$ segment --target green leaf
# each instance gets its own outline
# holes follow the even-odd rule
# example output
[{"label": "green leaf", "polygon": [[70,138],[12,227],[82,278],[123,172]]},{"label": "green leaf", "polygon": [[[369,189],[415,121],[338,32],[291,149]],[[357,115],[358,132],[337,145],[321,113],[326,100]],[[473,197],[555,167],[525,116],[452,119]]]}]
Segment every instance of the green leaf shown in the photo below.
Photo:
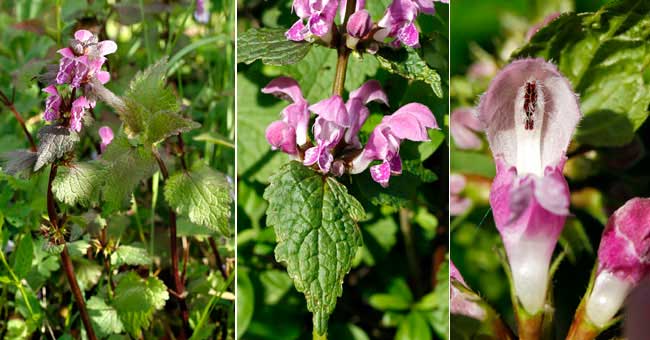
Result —
[{"label": "green leaf", "polygon": [[75,274],[79,285],[81,290],[85,291],[93,287],[97,284],[99,280],[102,275],[102,267],[99,265],[84,258],[75,260]]},{"label": "green leaf", "polygon": [[378,310],[385,311],[390,310],[399,311],[408,310],[410,306],[410,302],[397,295],[378,293],[380,294],[373,294],[369,299],[369,304],[374,308]]},{"label": "green leaf", "polygon": [[57,200],[72,206],[78,203],[86,207],[93,205],[98,201],[99,187],[103,180],[104,173],[98,163],[94,162],[83,162],[59,167],[56,177],[52,184],[52,190]]},{"label": "green leaf", "polygon": [[5,336],[7,340],[21,340],[30,338],[30,334],[27,325],[24,320],[15,318],[7,321],[7,332]]},{"label": "green leaf", "polygon": [[67,127],[59,125],[48,125],[41,128],[38,133],[39,139],[39,144],[37,154],[37,158],[34,167],[34,171],[37,171],[44,166],[53,162],[61,158],[74,149],[75,145],[79,140],[78,134],[74,131],[70,131]]},{"label": "green leaf", "polygon": [[430,329],[425,318],[421,313],[416,311],[412,311],[399,325],[395,336],[395,340],[410,340],[415,339],[428,340],[432,339],[431,329]]},{"label": "green leaf", "polygon": [[402,49],[383,48],[375,55],[379,62],[380,66],[392,73],[394,73],[410,80],[420,80],[430,85],[436,96],[442,98],[443,94],[441,78],[437,71],[429,67],[419,54],[416,49],[410,47],[406,47]]},{"label": "green leaf", "polygon": [[123,332],[124,327],[115,308],[108,305],[102,298],[93,295],[87,302],[87,306],[88,312],[95,329],[100,337],[107,336],[111,334],[118,334]]},{"label": "green leaf", "polygon": [[32,262],[34,255],[34,245],[32,237],[30,233],[26,233],[22,238],[18,244],[14,257],[13,270],[18,278],[25,278],[26,275],[30,270],[32,266]]},{"label": "green leaf", "polygon": [[237,41],[237,62],[249,64],[259,59],[266,64],[277,65],[285,65],[297,63],[305,57],[311,48],[311,44],[306,42],[295,42],[287,39],[285,36],[286,29],[282,28],[252,28],[239,35]]},{"label": "green leaf", "polygon": [[[449,262],[444,260],[436,274],[436,285],[432,297],[434,305],[433,312],[429,311],[425,311],[428,315],[432,315],[432,325],[437,335],[441,338],[446,340],[449,339],[450,326],[449,321],[449,295],[450,291],[449,282]],[[426,301],[423,300],[419,303],[426,306]]]},{"label": "green leaf", "polygon": [[236,148],[235,147],[235,142],[215,132],[208,131],[200,134],[192,138],[197,141],[202,141],[213,144],[218,145],[222,145],[232,149]]},{"label": "green leaf", "polygon": [[67,243],[68,251],[69,251],[69,255],[74,258],[78,258],[85,257],[87,253],[87,251],[90,247],[90,243],[86,240],[84,239],[80,239],[82,240],[79,240]]},{"label": "green leaf", "polygon": [[150,265],[152,261],[146,249],[138,245],[120,245],[111,256],[111,263],[113,266],[130,265],[136,266],[141,265]]},{"label": "green leaf", "polygon": [[297,290],[305,294],[308,309],[314,314],[313,319],[315,333],[324,334],[327,330],[327,320],[335,307],[337,297],[341,295],[343,278],[351,268],[353,258],[362,243],[361,236],[357,223],[365,214],[362,206],[356,199],[347,193],[347,189],[333,178],[325,176],[293,160],[281,168],[278,173],[271,178],[271,183],[264,193],[264,198],[270,202],[267,212],[267,224],[274,228],[278,242],[275,252],[277,261],[286,263],[289,275],[293,280]]},{"label": "green leaf", "polygon": [[163,308],[169,297],[166,287],[163,282],[154,277],[150,277],[145,280],[141,279],[136,272],[127,272],[120,280],[115,289],[115,298],[112,303],[122,322],[124,327],[129,333],[135,337],[139,337],[142,328],[146,328],[150,325],[154,312]]},{"label": "green leaf", "polygon": [[156,169],[156,164],[151,152],[143,147],[131,145],[127,137],[121,131],[115,138],[102,155],[101,161],[104,168],[104,182],[101,191],[101,197],[104,204],[103,208],[105,212],[113,211],[123,207],[130,197],[134,190],[137,184],[153,175]]},{"label": "green leaf", "polygon": [[200,164],[190,171],[179,172],[170,177],[165,184],[164,193],[166,201],[180,214],[187,214],[191,222],[205,226],[213,230],[221,232],[225,236],[230,236],[232,232],[230,226],[230,215],[232,199],[230,192],[230,186],[224,175],[204,165]]},{"label": "green leaf", "polygon": [[143,71],[138,73],[131,82],[129,88],[123,97],[124,107],[116,107],[121,119],[125,122],[128,132],[132,134],[142,134],[144,144],[151,144],[159,142],[170,136],[197,128],[199,124],[178,114],[180,110],[180,106],[176,97],[172,90],[166,87],[167,58],[163,58]]},{"label": "green leaf", "polygon": [[542,57],[557,64],[561,72],[569,78],[580,98],[582,111],[585,116],[578,128],[576,138],[578,142],[598,146],[619,146],[629,143],[637,130],[647,118],[650,101],[650,84],[647,66],[650,62],[650,56],[647,52],[650,47],[650,32],[647,28],[650,23],[650,3],[643,0],[624,0],[609,3],[595,13],[570,13],[562,15],[537,33],[526,46],[513,54],[512,59],[530,56]]},{"label": "green leaf", "polygon": [[279,302],[286,293],[288,292],[292,285],[291,279],[284,271],[276,270],[268,270],[260,273],[260,281],[264,287],[264,301],[266,305],[273,305]]}]

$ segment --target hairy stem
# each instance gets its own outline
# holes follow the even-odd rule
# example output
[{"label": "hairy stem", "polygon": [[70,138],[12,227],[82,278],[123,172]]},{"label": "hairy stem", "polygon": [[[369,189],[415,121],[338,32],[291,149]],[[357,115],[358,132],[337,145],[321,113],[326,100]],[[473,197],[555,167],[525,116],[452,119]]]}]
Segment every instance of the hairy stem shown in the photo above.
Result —
[{"label": "hairy stem", "polygon": [[[88,338],[92,340],[96,340],[97,338],[93,329],[87,309],[86,310],[85,300],[77,281],[75,274],[73,265],[68,251],[67,244],[63,240],[63,249],[60,255],[65,274],[81,316],[82,322],[87,333]],[[52,184],[56,176],[58,167],[54,162],[51,167],[47,189],[47,209],[50,222],[52,226],[59,235],[61,233],[56,203],[52,191]]]},{"label": "hairy stem", "polygon": [[[336,38],[337,52],[338,56],[337,61],[335,76],[333,87],[333,94],[336,95],[342,96],[343,94],[345,83],[348,63],[351,50],[346,47],[345,39],[341,33],[338,33],[338,37]],[[356,6],[356,0],[348,0],[345,14],[343,22],[343,27],[345,27],[350,16],[353,13]]]},{"label": "hairy stem", "polygon": [[[190,334],[189,317],[189,310],[185,298],[185,288],[179,272],[179,258],[178,249],[177,226],[176,222],[177,218],[176,214],[170,206],[169,211],[170,237],[170,243],[172,266],[172,272],[174,280],[175,290],[175,295],[178,301],[182,319],[183,326],[181,329],[180,339],[185,339],[187,338],[186,334]],[[169,173],[167,168],[157,151],[154,149],[153,154],[158,164],[164,180],[169,179]]]},{"label": "hairy stem", "polygon": [[316,332],[314,330],[313,335],[313,340],[327,340],[327,334],[320,335]]},{"label": "hairy stem", "polygon": [[540,312],[535,315],[531,316],[526,316],[518,315],[517,320],[520,340],[541,340],[542,331],[543,317],[544,313]]},{"label": "hairy stem", "polygon": [[21,126],[24,133],[28,140],[30,144],[30,148],[32,152],[37,152],[37,147],[33,138],[26,126],[25,120],[15,107],[13,101],[8,98],[4,93],[0,91],[0,100],[13,114]]},{"label": "hairy stem", "polygon": [[226,279],[228,278],[228,275],[223,265],[223,262],[219,253],[217,245],[215,239],[212,237],[209,238],[209,243],[215,257],[217,266],[223,278]]},{"label": "hairy stem", "polygon": [[590,323],[586,318],[585,298],[583,299],[580,304],[576,312],[568,334],[565,340],[592,340],[596,338],[599,334],[600,330]]}]

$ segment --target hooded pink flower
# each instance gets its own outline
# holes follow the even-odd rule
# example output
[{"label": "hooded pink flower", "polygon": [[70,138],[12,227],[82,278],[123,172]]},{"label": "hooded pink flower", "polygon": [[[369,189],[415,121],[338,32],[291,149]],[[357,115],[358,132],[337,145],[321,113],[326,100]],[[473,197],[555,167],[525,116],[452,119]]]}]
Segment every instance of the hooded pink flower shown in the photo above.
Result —
[{"label": "hooded pink flower", "polygon": [[101,140],[100,145],[100,149],[101,153],[105,152],[107,146],[111,143],[114,138],[114,136],[113,132],[111,128],[107,126],[103,126],[98,129],[98,133],[100,137]]},{"label": "hooded pink flower", "polygon": [[196,2],[196,6],[194,14],[194,17],[197,22],[205,24],[208,23],[210,17],[210,13],[206,6],[205,0],[197,0]]},{"label": "hooded pink flower", "polygon": [[555,66],[541,59],[523,59],[514,62],[504,68],[492,81],[486,93],[482,96],[477,110],[497,165],[497,174],[491,187],[490,200],[495,222],[503,240],[510,264],[516,293],[522,305],[528,313],[534,314],[541,310],[545,300],[548,281],[548,271],[552,254],[565,222],[570,200],[568,186],[562,172],[566,158],[565,153],[581,115],[577,98],[568,80],[561,75]]},{"label": "hooded pink flower", "polygon": [[70,130],[77,131],[75,132],[80,132],[82,128],[83,123],[83,119],[87,109],[91,108],[90,102],[83,96],[79,96],[72,104],[70,122]]},{"label": "hooded pink flower", "polygon": [[450,132],[458,149],[463,149],[476,150],[481,148],[482,142],[475,132],[479,132],[482,131],[481,123],[475,115],[474,109],[465,107],[456,109],[451,113],[450,122]]},{"label": "hooded pink flower", "polygon": [[286,38],[293,41],[302,41],[314,36],[320,37],[321,39],[329,41],[328,37],[331,31],[336,16],[339,0],[294,0],[293,5],[293,9],[300,19],[285,33]]},{"label": "hooded pink flower", "polygon": [[100,69],[106,60],[104,56],[113,53],[117,50],[117,46],[114,42],[109,40],[98,42],[97,37],[87,30],[79,30],[74,33],[75,39],[71,40],[70,46],[59,50],[58,53],[62,55],[59,65],[59,70],[56,77],[57,84],[69,84],[74,88],[78,88],[84,83],[88,83],[90,78],[95,77],[103,84],[109,81],[110,77],[109,73]]},{"label": "hooded pink flower", "polygon": [[591,292],[586,305],[586,314],[590,321],[600,328],[609,323],[619,310],[628,294],[636,285],[650,274],[650,198],[634,198],[618,209],[609,219],[601,239],[598,251],[598,272]]},{"label": "hooded pink flower", "polygon": [[304,98],[297,82],[293,79],[286,77],[282,77],[272,80],[266,87],[262,89],[262,93],[272,94],[277,97],[293,102],[282,110],[282,120],[273,123],[266,129],[266,138],[274,149],[279,149],[286,153],[293,155],[297,154],[297,146],[304,145],[307,141],[307,134],[310,115],[308,108],[308,103]]},{"label": "hooded pink flower", "polygon": [[60,116],[60,108],[62,101],[61,97],[57,89],[54,85],[50,85],[43,89],[43,91],[49,94],[48,98],[46,100],[46,107],[43,118],[47,121],[52,121],[57,120]]},{"label": "hooded pink flower", "polygon": [[486,311],[475,302],[471,301],[471,297],[454,286],[454,281],[456,281],[469,289],[462,276],[451,260],[449,262],[449,273],[451,281],[450,290],[450,313],[453,314],[466,316],[478,320],[484,320],[486,316]]},{"label": "hooded pink flower", "polygon": [[359,89],[351,92],[348,100],[345,104],[342,98],[336,95],[310,106],[309,110],[318,115],[314,127],[314,137],[317,145],[305,151],[304,165],[312,165],[318,163],[320,169],[325,173],[329,172],[333,157],[332,152],[342,139],[350,148],[360,149],[361,145],[358,139],[358,132],[370,114],[366,104],[374,101],[388,105],[388,98],[377,81],[371,80],[362,85]]},{"label": "hooded pink flower", "polygon": [[373,130],[365,147],[361,154],[352,161],[352,173],[359,173],[363,171],[375,160],[382,160],[381,164],[370,167],[372,179],[385,187],[387,186],[391,175],[399,175],[402,171],[402,163],[399,154],[400,143],[405,139],[413,141],[429,141],[427,130],[431,128],[439,128],[432,113],[426,106],[416,103],[411,103],[402,107],[391,115],[384,117],[379,125]]},{"label": "hooded pink flower", "polygon": [[378,26],[382,28],[375,35],[375,39],[382,41],[387,37],[392,37],[396,38],[393,44],[396,45],[403,44],[407,46],[414,47],[419,46],[419,34],[415,25],[415,20],[420,12],[421,13],[432,15],[436,12],[433,4],[433,0],[394,0],[388,8],[383,18],[379,21]]},{"label": "hooded pink flower", "polygon": [[466,184],[466,180],[464,176],[459,174],[451,174],[449,179],[450,181],[450,216],[458,216],[463,214],[471,208],[472,202],[469,198],[460,196],[465,188]]}]

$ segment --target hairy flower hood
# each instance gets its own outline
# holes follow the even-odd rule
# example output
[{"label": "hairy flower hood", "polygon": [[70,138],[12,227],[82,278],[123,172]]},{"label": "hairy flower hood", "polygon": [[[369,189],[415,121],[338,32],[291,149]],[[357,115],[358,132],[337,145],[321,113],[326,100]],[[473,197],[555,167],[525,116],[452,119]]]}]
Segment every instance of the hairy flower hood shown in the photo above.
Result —
[{"label": "hairy flower hood", "polygon": [[525,309],[532,315],[542,309],[545,300],[550,259],[568,214],[570,191],[562,172],[566,158],[565,154],[576,126],[581,117],[578,101],[567,79],[562,76],[554,65],[541,59],[522,59],[509,64],[493,79],[487,91],[481,98],[477,111],[497,165],[497,174],[491,187],[490,200],[495,222],[504,243],[511,267],[516,293]]}]

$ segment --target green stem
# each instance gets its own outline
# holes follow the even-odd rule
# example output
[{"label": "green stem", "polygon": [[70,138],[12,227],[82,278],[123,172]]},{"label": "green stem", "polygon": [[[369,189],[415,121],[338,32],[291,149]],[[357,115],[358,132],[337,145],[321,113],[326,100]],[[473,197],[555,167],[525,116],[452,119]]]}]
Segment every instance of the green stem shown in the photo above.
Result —
[{"label": "green stem", "polygon": [[318,333],[314,331],[313,334],[313,340],[327,340],[327,333],[323,334],[324,335],[319,335]]},{"label": "green stem", "polygon": [[30,316],[34,314],[32,307],[29,301],[23,286],[21,282],[15,274],[9,265],[4,255],[3,251],[0,251],[0,260],[6,268],[11,277],[14,282],[15,286],[19,289],[28,309],[30,313]]},{"label": "green stem", "polygon": [[[347,48],[345,41],[345,37],[339,32],[337,37],[335,37],[335,42],[337,46],[337,52],[338,56],[332,94],[342,96],[344,90],[348,63],[351,50]],[[348,0],[342,28],[346,25],[349,17],[353,12],[356,5],[356,0]]]}]

